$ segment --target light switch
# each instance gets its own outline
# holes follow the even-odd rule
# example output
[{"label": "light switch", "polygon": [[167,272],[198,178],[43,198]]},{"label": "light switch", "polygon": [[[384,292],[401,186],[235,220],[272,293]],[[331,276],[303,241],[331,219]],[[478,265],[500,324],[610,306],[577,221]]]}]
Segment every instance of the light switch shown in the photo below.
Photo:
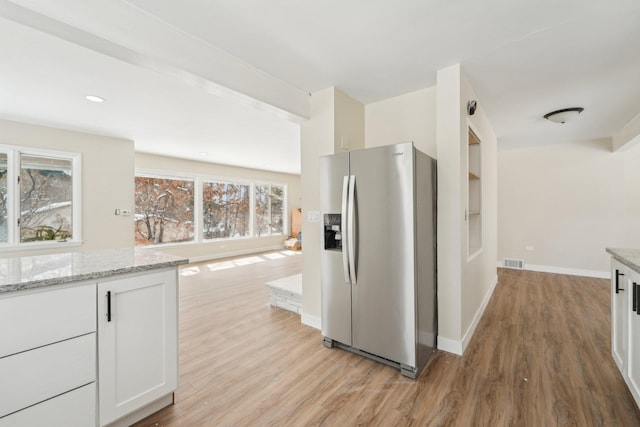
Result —
[{"label": "light switch", "polygon": [[320,221],[320,212],[318,211],[308,211],[307,216],[307,221],[310,223],[319,223]]}]

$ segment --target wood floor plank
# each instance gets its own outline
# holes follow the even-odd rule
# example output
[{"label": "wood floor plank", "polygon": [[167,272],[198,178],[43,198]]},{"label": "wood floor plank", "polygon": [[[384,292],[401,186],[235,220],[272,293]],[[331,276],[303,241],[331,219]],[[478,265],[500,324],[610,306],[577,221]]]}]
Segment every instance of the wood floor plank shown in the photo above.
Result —
[{"label": "wood floor plank", "polygon": [[416,382],[401,376],[397,370],[340,349],[323,348],[321,332],[301,324],[299,316],[269,305],[270,294],[264,283],[301,272],[301,255],[287,251],[288,255],[267,253],[187,266],[190,275],[180,276],[180,381],[175,404],[139,422],[136,427],[233,426],[580,426],[640,426],[640,413],[610,355],[610,286],[607,280],[514,270],[499,270],[499,282],[471,341],[462,357],[437,351]]}]

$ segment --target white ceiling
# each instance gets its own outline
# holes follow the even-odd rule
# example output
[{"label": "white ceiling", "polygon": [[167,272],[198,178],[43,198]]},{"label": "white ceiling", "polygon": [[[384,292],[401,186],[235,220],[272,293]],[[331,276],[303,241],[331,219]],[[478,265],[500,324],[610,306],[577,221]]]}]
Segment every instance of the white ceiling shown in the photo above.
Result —
[{"label": "white ceiling", "polygon": [[[0,0],[0,117],[132,139],[139,151],[299,174],[299,125],[307,94],[334,85],[365,104],[434,85],[437,70],[456,63],[461,63],[492,123],[501,145],[547,144],[562,141],[602,138],[614,135],[640,111],[640,3],[636,0],[422,0],[324,0],[318,3],[305,0],[206,0],[94,0],[87,2],[80,0]],[[578,120],[560,126],[541,118],[548,111],[573,106],[585,107]],[[82,98],[90,92],[108,98],[105,104],[90,104]]]}]

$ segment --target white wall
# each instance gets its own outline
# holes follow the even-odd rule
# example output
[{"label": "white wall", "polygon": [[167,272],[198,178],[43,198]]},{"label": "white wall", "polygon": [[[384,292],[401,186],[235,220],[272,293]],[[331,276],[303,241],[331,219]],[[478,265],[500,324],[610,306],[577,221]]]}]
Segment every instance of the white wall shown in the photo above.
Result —
[{"label": "white wall", "polygon": [[[605,252],[605,247],[637,247],[640,240],[640,148],[636,146],[627,150],[611,153],[609,140],[595,140],[522,148],[501,148],[498,153],[499,198],[498,260],[505,258],[524,259],[526,268],[575,274],[609,277],[609,257]],[[526,250],[527,245],[533,246],[533,250]]]},{"label": "white wall", "polygon": [[98,136],[89,134],[2,120],[0,120],[0,144],[13,145],[82,153],[82,233],[83,243],[81,247],[14,252],[3,256],[19,256],[75,250],[95,250],[133,246],[134,227],[132,217],[118,216],[114,214],[116,208],[132,210],[134,205],[134,146],[132,141]]},{"label": "white wall", "polygon": [[[461,355],[469,342],[487,304],[497,280],[495,261],[497,234],[497,180],[496,137],[482,107],[482,101],[477,99],[459,64],[437,71],[436,128],[438,174],[438,348]],[[467,239],[467,224],[465,217],[468,195],[468,181],[467,162],[468,152],[467,129],[470,122],[481,137],[482,163],[481,167],[483,244],[481,252],[473,258],[468,258]],[[478,100],[478,107],[474,116],[468,117],[466,111],[467,102],[473,99]]]},{"label": "white wall", "polygon": [[436,154],[436,86],[434,86],[406,94],[366,105],[365,110],[365,144],[367,148],[413,141],[417,149],[435,158]]},{"label": "white wall", "polygon": [[[286,174],[222,165],[154,155],[145,153],[135,153],[135,169],[140,169],[173,172],[177,175],[185,174],[201,175],[213,178],[233,178],[287,184],[288,229],[285,233],[290,234],[290,214],[292,209],[301,207],[300,175]],[[286,236],[273,236],[190,244],[183,244],[167,246],[155,246],[164,252],[186,257],[193,261],[202,260],[277,248],[282,248]]]},{"label": "white wall", "polygon": [[[482,249],[479,254],[472,259],[467,258],[468,250],[467,222],[463,220],[462,243],[462,285],[461,326],[463,349],[467,346],[497,282],[497,272],[494,260],[497,255],[498,213],[497,150],[497,137],[493,130],[483,107],[482,101],[477,98],[472,87],[462,73],[461,98],[462,115],[466,118],[463,129],[461,153],[463,161],[462,165],[463,201],[465,208],[468,197],[468,136],[467,130],[470,125],[481,141],[480,147],[481,151],[481,190],[482,206],[481,210],[482,230]],[[466,113],[467,100],[478,100],[478,106],[474,115],[469,117]]]}]

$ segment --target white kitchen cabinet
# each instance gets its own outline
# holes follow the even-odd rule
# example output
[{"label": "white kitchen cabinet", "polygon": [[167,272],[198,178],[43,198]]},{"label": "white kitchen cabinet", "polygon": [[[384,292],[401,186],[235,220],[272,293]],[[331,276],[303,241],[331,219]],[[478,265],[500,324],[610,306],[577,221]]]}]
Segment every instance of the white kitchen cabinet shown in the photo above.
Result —
[{"label": "white kitchen cabinet", "polygon": [[[0,342],[0,426],[25,427],[50,425],[89,426],[95,425],[96,335],[96,306],[95,302],[96,284],[86,284],[78,287],[50,289],[38,293],[24,292],[0,294],[0,323],[3,327]],[[76,401],[77,393],[68,394],[89,385],[93,392],[82,394],[83,405],[69,405],[62,415],[55,402]],[[56,423],[55,420],[67,420],[63,423]]]},{"label": "white kitchen cabinet", "polygon": [[614,259],[612,259],[611,268],[612,279],[611,296],[612,307],[611,312],[612,348],[612,355],[615,362],[621,372],[625,373],[627,368],[628,346],[628,323],[629,311],[628,307],[630,288],[628,283],[630,274],[628,268]]},{"label": "white kitchen cabinet", "polygon": [[628,317],[627,330],[628,341],[627,345],[628,355],[625,380],[637,403],[640,407],[640,275],[634,271],[629,274],[628,284],[630,291],[627,296],[628,302],[628,308],[627,313]]},{"label": "white kitchen cabinet", "polygon": [[612,327],[611,346],[612,356],[622,375],[638,406],[640,406],[640,271],[640,251],[624,249],[607,249],[607,251],[616,257],[611,259],[611,323]]},{"label": "white kitchen cabinet", "polygon": [[96,425],[96,416],[95,405],[96,391],[95,382],[73,390],[28,408],[11,414],[0,419],[0,427],[53,427],[57,426],[72,427],[90,427]]},{"label": "white kitchen cabinet", "polygon": [[98,283],[98,320],[99,412],[100,426],[110,424],[147,405],[171,395],[177,387],[178,370],[177,323],[177,269],[172,269],[128,276]]}]

